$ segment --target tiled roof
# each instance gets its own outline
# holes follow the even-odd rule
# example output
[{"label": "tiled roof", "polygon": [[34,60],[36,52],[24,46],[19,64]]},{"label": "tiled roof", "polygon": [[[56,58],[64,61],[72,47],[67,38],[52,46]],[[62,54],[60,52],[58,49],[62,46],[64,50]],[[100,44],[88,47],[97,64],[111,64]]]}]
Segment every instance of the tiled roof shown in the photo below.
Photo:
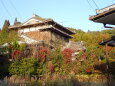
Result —
[{"label": "tiled roof", "polygon": [[66,46],[65,48],[69,48],[73,50],[78,51],[86,50],[86,48],[84,46],[83,42],[76,42],[70,41]]},{"label": "tiled roof", "polygon": [[36,19],[40,21],[47,21],[49,19],[43,18],[35,14],[34,15],[33,13],[32,18]]}]

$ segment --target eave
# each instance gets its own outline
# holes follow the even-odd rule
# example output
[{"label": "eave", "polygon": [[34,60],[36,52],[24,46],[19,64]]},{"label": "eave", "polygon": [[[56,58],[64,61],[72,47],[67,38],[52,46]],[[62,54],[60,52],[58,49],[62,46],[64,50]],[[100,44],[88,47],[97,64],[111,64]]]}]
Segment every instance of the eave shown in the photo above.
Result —
[{"label": "eave", "polygon": [[75,33],[69,30],[65,27],[64,27],[56,22],[52,20],[52,22],[50,22],[52,25],[62,31],[67,33],[71,35],[74,34],[75,34]]},{"label": "eave", "polygon": [[100,23],[107,24],[115,25],[115,8],[114,8],[112,9],[111,9],[102,13],[98,14],[94,16],[89,17],[89,20]]}]

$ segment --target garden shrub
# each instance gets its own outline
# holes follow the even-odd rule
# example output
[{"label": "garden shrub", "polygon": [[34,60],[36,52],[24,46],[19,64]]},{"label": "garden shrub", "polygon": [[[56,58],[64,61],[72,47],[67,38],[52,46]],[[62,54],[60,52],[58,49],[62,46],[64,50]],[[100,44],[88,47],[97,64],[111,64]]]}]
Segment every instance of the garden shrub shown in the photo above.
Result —
[{"label": "garden shrub", "polygon": [[49,49],[45,47],[41,47],[37,52],[36,54],[36,58],[38,58],[41,62],[45,62],[47,58],[47,54],[49,53]]},{"label": "garden shrub", "polygon": [[62,51],[63,57],[64,62],[67,63],[72,61],[72,55],[74,52],[74,50],[67,48]]},{"label": "garden shrub", "polygon": [[13,61],[10,66],[9,69],[10,74],[13,75],[31,75],[36,74],[37,69],[38,65],[38,60],[35,58],[23,58],[25,59]]},{"label": "garden shrub", "polygon": [[24,57],[23,53],[25,49],[25,44],[20,44],[16,41],[12,43],[11,46],[11,51],[10,49],[12,59],[16,60],[17,59],[22,59],[20,58]]},{"label": "garden shrub", "polygon": [[38,63],[37,72],[38,75],[42,75],[47,73],[47,63],[46,62],[44,63],[39,61]]},{"label": "garden shrub", "polygon": [[[62,53],[60,49],[56,48],[57,49],[53,49],[47,56],[48,56],[48,67],[49,65],[48,69],[53,69],[51,70],[55,71],[56,74],[62,74],[63,70],[62,66],[63,68],[63,58]],[[49,71],[50,73],[52,72],[50,71]]]},{"label": "garden shrub", "polygon": [[12,51],[11,55],[13,60],[14,59],[17,60],[15,59],[20,59],[21,53],[21,51],[19,50],[16,50]]}]

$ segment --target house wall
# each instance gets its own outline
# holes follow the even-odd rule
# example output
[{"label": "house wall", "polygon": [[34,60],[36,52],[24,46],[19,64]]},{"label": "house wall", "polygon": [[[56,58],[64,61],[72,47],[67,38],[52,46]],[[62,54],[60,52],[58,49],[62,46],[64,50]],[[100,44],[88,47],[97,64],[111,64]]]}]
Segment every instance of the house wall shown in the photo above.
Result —
[{"label": "house wall", "polygon": [[24,33],[32,31],[39,31],[41,29],[53,27],[50,25],[45,25],[43,26],[32,27],[28,28],[30,27],[26,28],[22,28],[17,31],[20,33]]},{"label": "house wall", "polygon": [[32,39],[29,39],[29,41],[27,39],[28,42],[31,40],[32,43],[34,39],[35,40],[39,40],[37,41],[41,40],[48,44],[53,45],[56,43],[64,45],[65,43],[69,42],[69,39],[65,37],[60,34],[55,33],[52,31],[47,30],[43,31],[40,31],[40,29],[43,29],[53,27],[50,25],[45,25],[43,26],[39,27],[41,26],[36,27],[32,27],[28,28],[30,27],[26,28],[22,28],[18,30],[18,34],[19,33],[23,35],[27,36],[26,39],[27,37]]},{"label": "house wall", "polygon": [[[26,28],[22,28],[18,29],[18,33],[22,36],[20,37],[24,36],[22,37],[26,36],[26,38],[30,38],[29,41],[32,42],[34,41],[32,40],[36,40],[40,41],[38,40],[42,41],[41,40],[45,42],[45,43],[49,43],[51,39],[51,33],[48,31],[40,31],[40,29],[49,28],[52,26],[48,25],[44,25],[44,26],[30,27]],[[29,40],[25,41],[28,42],[28,41]]]},{"label": "house wall", "polygon": [[51,39],[53,43],[55,43],[65,45],[65,43],[69,42],[69,39],[62,36],[56,33],[52,32],[51,35]]},{"label": "house wall", "polygon": [[26,36],[31,38],[35,40],[43,40],[44,42],[49,44],[50,40],[51,40],[51,36],[49,31],[41,31],[43,32],[39,31],[30,31],[32,32],[28,32],[24,33]]}]

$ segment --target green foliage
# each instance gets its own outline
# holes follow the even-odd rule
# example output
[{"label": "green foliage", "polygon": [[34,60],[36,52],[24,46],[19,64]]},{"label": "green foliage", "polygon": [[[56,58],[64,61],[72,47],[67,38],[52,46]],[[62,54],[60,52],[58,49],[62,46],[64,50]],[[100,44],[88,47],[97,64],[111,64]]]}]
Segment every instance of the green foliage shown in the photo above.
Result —
[{"label": "green foliage", "polygon": [[9,68],[9,71],[11,75],[20,75],[20,70],[19,72],[21,64],[19,60],[15,60],[17,61],[12,62]]},{"label": "green foliage", "polygon": [[8,38],[9,40],[8,41],[9,43],[14,42],[19,40],[18,33],[19,32],[13,31],[9,31]]},{"label": "green foliage", "polygon": [[48,61],[49,65],[52,65],[53,64],[55,68],[54,69],[55,73],[60,74],[62,74],[63,70],[62,68],[63,66],[62,67],[63,63],[63,57],[61,52],[60,49],[56,48],[57,49],[52,50],[50,54],[48,54],[48,59],[49,63]]},{"label": "green foliage", "polygon": [[35,58],[23,58],[25,59],[13,61],[10,66],[9,69],[10,74],[13,75],[32,75],[36,74],[37,69],[38,65],[38,60]]},{"label": "green foliage", "polygon": [[75,33],[86,33],[80,29],[68,28],[70,27],[66,28],[74,32]]},{"label": "green foliage", "polygon": [[5,20],[3,27],[0,33],[0,44],[9,43],[14,42],[12,41],[17,41],[18,39],[18,37],[17,32],[13,31],[9,31],[8,27],[9,27],[10,24],[8,20]]},{"label": "green foliage", "polygon": [[47,62],[44,63],[39,61],[38,64],[37,71],[36,71],[38,75],[42,75],[47,73]]},{"label": "green foliage", "polygon": [[20,44],[19,50],[22,51],[26,50],[25,49],[25,44]]},{"label": "green foliage", "polygon": [[11,44],[13,45],[11,45],[14,50],[19,50],[20,48],[20,46],[18,42],[16,41]]},{"label": "green foliage", "polygon": [[103,30],[102,33],[106,34],[110,34],[111,36],[115,35],[115,29],[106,29],[108,30]]},{"label": "green foliage", "polygon": [[12,46],[13,50],[17,50],[24,51],[25,49],[25,44],[20,44],[16,41],[15,41],[11,44],[11,48]]},{"label": "green foliage", "polygon": [[4,24],[2,28],[2,35],[6,36],[8,34],[8,30],[9,24],[10,26],[9,20],[5,20]]},{"label": "green foliage", "polygon": [[0,33],[0,41],[1,45],[2,43],[6,43],[8,41],[7,37],[8,39],[8,31],[9,21],[7,20],[5,20],[5,22],[3,26],[2,31]]}]

